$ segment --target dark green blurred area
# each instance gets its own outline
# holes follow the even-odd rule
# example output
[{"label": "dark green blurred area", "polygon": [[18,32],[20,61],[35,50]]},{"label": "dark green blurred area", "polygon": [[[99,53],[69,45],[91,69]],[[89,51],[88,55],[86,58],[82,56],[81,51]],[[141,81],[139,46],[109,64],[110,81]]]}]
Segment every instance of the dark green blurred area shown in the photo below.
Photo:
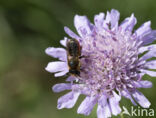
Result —
[{"label": "dark green blurred area", "polygon": [[[0,0],[0,118],[84,118],[85,116],[81,115],[77,115],[76,111],[78,106],[84,97],[85,96],[81,96],[78,102],[74,108],[69,110],[67,109],[57,110],[57,99],[67,92],[56,94],[51,91],[51,87],[56,83],[63,82],[65,78],[54,78],[53,74],[48,73],[44,69],[48,62],[54,60],[43,52],[47,47],[52,46],[56,47],[61,45],[59,44],[59,40],[63,39],[64,36],[68,36],[64,32],[64,26],[68,26],[75,31],[73,23],[73,18],[75,14],[86,15],[93,21],[94,15],[100,12],[105,12],[114,8],[120,11],[121,15],[120,22],[126,17],[130,16],[132,12],[135,13],[136,18],[137,16],[138,23],[135,28],[136,28],[144,22],[150,20],[152,21],[152,28],[156,29],[156,0]],[[152,103],[151,107],[156,111],[156,78],[152,78],[148,76],[143,77],[153,82],[153,88],[141,90],[147,97]],[[132,105],[129,100],[124,99],[121,104],[128,108]],[[96,107],[91,115],[87,118],[96,118]],[[130,118],[125,115],[124,118]]]}]

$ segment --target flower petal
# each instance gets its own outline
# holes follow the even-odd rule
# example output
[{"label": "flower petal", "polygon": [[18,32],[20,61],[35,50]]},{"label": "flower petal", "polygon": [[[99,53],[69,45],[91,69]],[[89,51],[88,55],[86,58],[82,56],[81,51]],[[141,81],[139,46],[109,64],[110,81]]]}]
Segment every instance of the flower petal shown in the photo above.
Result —
[{"label": "flower petal", "polygon": [[64,27],[65,32],[72,38],[79,40],[81,38],[77,35],[67,27]]},{"label": "flower petal", "polygon": [[117,10],[113,9],[112,9],[110,14],[111,16],[111,29],[116,29],[118,27],[118,23],[120,16],[120,14]]},{"label": "flower petal", "polygon": [[145,96],[140,92],[136,90],[133,94],[132,92],[132,94],[134,98],[140,105],[141,106],[144,108],[149,108],[151,104]]},{"label": "flower petal", "polygon": [[60,40],[60,44],[64,46],[65,47],[66,47],[66,43],[68,38],[66,37],[65,36],[63,40]]},{"label": "flower petal", "polygon": [[156,41],[156,30],[151,31],[149,34],[146,35],[142,38],[140,39],[143,41],[142,45],[146,45],[152,43],[155,39]]},{"label": "flower petal", "polygon": [[66,108],[72,108],[75,104],[80,94],[79,92],[69,92],[69,93],[63,96],[58,99],[58,104],[57,108],[59,109]]},{"label": "flower petal", "polygon": [[55,84],[52,88],[53,91],[56,92],[61,92],[65,90],[70,90],[71,88],[71,84],[69,83],[61,83],[59,84]]},{"label": "flower petal", "polygon": [[139,28],[135,31],[136,34],[138,39],[142,40],[142,38],[151,32],[151,22],[149,21],[147,22],[146,22]]},{"label": "flower petal", "polygon": [[144,46],[139,48],[139,53],[144,53],[142,52],[149,51],[156,50],[156,44],[154,44],[152,45]]},{"label": "flower petal", "polygon": [[67,63],[58,61],[56,62],[52,62],[48,63],[47,67],[45,69],[49,72],[53,73],[63,71],[68,70],[68,68]]},{"label": "flower petal", "polygon": [[70,76],[65,80],[68,82],[70,82],[76,80],[76,77],[72,76]]},{"label": "flower petal", "polygon": [[151,88],[152,86],[152,82],[146,80],[144,81],[134,82],[134,85],[138,88]]},{"label": "flower petal", "polygon": [[[74,84],[72,87],[73,90],[78,90],[78,91],[82,93],[80,94],[83,94],[87,96],[89,96],[91,93],[90,87],[89,89],[86,85],[82,84]],[[76,79],[77,79],[77,78],[76,77]]]},{"label": "flower petal", "polygon": [[117,95],[113,90],[113,93],[114,97],[109,98],[110,107],[113,115],[117,116],[121,111],[121,109],[119,105],[119,102],[121,98],[121,96]]},{"label": "flower petal", "polygon": [[109,29],[109,25],[111,24],[111,16],[110,12],[107,11],[106,17],[103,23],[103,27],[106,29]]},{"label": "flower petal", "polygon": [[90,22],[86,16],[83,16],[75,15],[74,20],[74,24],[77,30],[77,31],[81,37],[83,37],[92,33],[92,29],[93,27]]},{"label": "flower petal", "polygon": [[56,73],[56,74],[53,75],[56,77],[58,77],[63,76],[69,72],[69,70],[64,70],[64,71]]},{"label": "flower petal", "polygon": [[149,69],[156,69],[156,60],[154,60],[146,62],[145,67]]},{"label": "flower petal", "polygon": [[139,60],[145,60],[149,59],[153,57],[156,57],[156,50],[152,50],[148,52],[142,56]]},{"label": "flower petal", "polygon": [[100,104],[98,104],[97,113],[98,118],[106,118],[111,117],[111,112],[108,104],[107,102],[103,108]]},{"label": "flower petal", "polygon": [[102,95],[98,100],[98,104],[102,106],[103,108],[107,103],[107,97],[104,95]]},{"label": "flower petal", "polygon": [[89,115],[91,112],[97,101],[97,97],[96,96],[92,96],[90,97],[86,97],[79,107],[77,113],[80,114]]},{"label": "flower petal", "polygon": [[141,71],[140,69],[141,72],[149,75],[152,77],[156,77],[156,72],[147,70],[142,69]]},{"label": "flower petal", "polygon": [[94,20],[95,25],[98,29],[102,29],[104,27],[102,27],[104,20],[105,13],[104,15],[104,13],[100,13],[97,15],[95,15]]},{"label": "flower petal", "polygon": [[133,99],[131,95],[127,89],[123,89],[125,90],[121,91],[121,94],[126,98],[130,100],[132,101],[130,102],[134,103],[132,104],[136,106],[137,105]]},{"label": "flower petal", "polygon": [[118,27],[118,23],[120,15],[120,13],[116,10],[112,9],[111,12],[107,12],[106,19],[104,21],[103,25],[107,30],[109,27],[109,23],[111,25],[111,29],[113,29],[113,30],[117,28]]},{"label": "flower petal", "polygon": [[133,13],[131,16],[127,18],[121,23],[120,27],[121,27],[123,31],[128,31],[126,30],[131,31],[133,30],[133,28],[137,22],[136,18],[135,17]]},{"label": "flower petal", "polygon": [[111,117],[111,111],[109,106],[107,102],[107,97],[104,95],[103,95],[99,98],[98,103],[97,114],[98,118],[104,118]]},{"label": "flower petal", "polygon": [[62,48],[58,48],[50,47],[45,50],[46,54],[47,54],[55,58],[57,58],[62,61],[66,61],[67,59],[67,57],[66,50]]}]

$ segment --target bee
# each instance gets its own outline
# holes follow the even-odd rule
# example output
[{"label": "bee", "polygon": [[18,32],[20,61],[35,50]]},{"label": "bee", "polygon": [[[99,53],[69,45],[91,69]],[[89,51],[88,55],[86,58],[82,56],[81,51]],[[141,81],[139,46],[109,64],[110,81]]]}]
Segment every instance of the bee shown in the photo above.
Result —
[{"label": "bee", "polygon": [[67,58],[68,62],[69,72],[69,74],[76,76],[80,76],[80,58],[82,57],[81,54],[81,50],[82,48],[79,43],[76,39],[68,39],[66,43]]}]

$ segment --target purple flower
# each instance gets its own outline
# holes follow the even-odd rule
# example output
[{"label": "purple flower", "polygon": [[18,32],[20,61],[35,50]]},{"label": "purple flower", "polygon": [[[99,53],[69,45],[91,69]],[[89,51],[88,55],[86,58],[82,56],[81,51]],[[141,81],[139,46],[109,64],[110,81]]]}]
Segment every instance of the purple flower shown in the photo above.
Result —
[{"label": "purple flower", "polygon": [[[146,61],[149,59],[156,56],[156,45],[154,44],[148,45],[156,39],[156,30],[152,30],[150,26],[151,22],[150,21],[146,22],[139,28],[133,32],[133,28],[137,22],[137,21],[133,14],[129,17],[124,20],[119,26],[119,22],[118,24],[120,13],[114,9],[107,13],[106,17],[104,12],[94,16],[94,25],[89,21],[86,16],[82,16],[76,15],[74,18],[74,24],[79,35],[78,35],[73,32],[67,27],[64,28],[66,33],[72,38],[77,39],[82,47],[82,54],[87,57],[80,59],[81,67],[80,77],[69,76],[66,81],[68,83],[63,83],[57,84],[53,86],[53,92],[60,92],[66,90],[70,90],[72,91],[63,96],[58,99],[58,109],[67,108],[72,108],[75,104],[80,94],[86,95],[86,97],[79,107],[77,112],[80,114],[89,115],[96,103],[98,104],[97,111],[97,118],[104,118],[111,117],[111,115],[118,115],[122,111],[119,104],[122,95],[123,96],[128,99],[135,105],[137,105],[137,103],[144,108],[149,108],[151,104],[148,100],[142,93],[137,90],[139,88],[148,88],[152,87],[152,82],[142,79],[143,75],[147,74],[153,77],[156,77],[156,72],[149,70],[150,69],[156,69],[156,60]],[[60,61],[51,62],[47,65],[46,70],[52,73],[55,73],[55,77],[64,76],[69,72],[67,60],[67,54],[65,48],[57,48],[51,47],[46,49],[46,53],[51,56],[60,60]],[[66,40],[69,38],[65,38],[59,42],[66,48]],[[143,53],[146,53],[140,57]]]}]

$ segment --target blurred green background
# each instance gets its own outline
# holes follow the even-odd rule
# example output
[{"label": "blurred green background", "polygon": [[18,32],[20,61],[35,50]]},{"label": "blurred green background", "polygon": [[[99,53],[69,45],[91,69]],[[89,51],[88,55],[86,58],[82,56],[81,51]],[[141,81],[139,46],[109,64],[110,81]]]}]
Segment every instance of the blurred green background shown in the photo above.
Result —
[{"label": "blurred green background", "polygon": [[[114,8],[119,10],[121,14],[120,22],[126,17],[130,16],[132,12],[135,13],[136,18],[137,16],[138,24],[134,27],[136,28],[146,21],[151,20],[152,22],[152,28],[156,29],[156,0],[0,0],[0,118],[84,118],[85,116],[81,115],[77,115],[76,111],[78,106],[84,97],[85,96],[81,96],[76,105],[73,109],[67,110],[69,109],[57,110],[57,99],[66,92],[56,94],[51,91],[51,87],[56,83],[63,82],[65,78],[54,78],[53,74],[48,73],[44,69],[48,62],[54,60],[54,59],[46,55],[44,51],[47,47],[52,46],[56,47],[61,46],[59,42],[64,36],[68,36],[64,32],[64,26],[68,26],[75,31],[73,23],[73,18],[75,14],[86,15],[93,21],[94,15],[100,12],[105,12]],[[153,88],[141,90],[147,97],[152,103],[151,107],[156,111],[156,78],[152,78],[148,76],[143,77],[153,82]],[[123,99],[121,104],[125,106],[129,109],[132,104],[131,104],[129,100]],[[87,118],[96,118],[96,107],[89,117]],[[125,118],[129,118],[129,116],[124,115]]]}]

